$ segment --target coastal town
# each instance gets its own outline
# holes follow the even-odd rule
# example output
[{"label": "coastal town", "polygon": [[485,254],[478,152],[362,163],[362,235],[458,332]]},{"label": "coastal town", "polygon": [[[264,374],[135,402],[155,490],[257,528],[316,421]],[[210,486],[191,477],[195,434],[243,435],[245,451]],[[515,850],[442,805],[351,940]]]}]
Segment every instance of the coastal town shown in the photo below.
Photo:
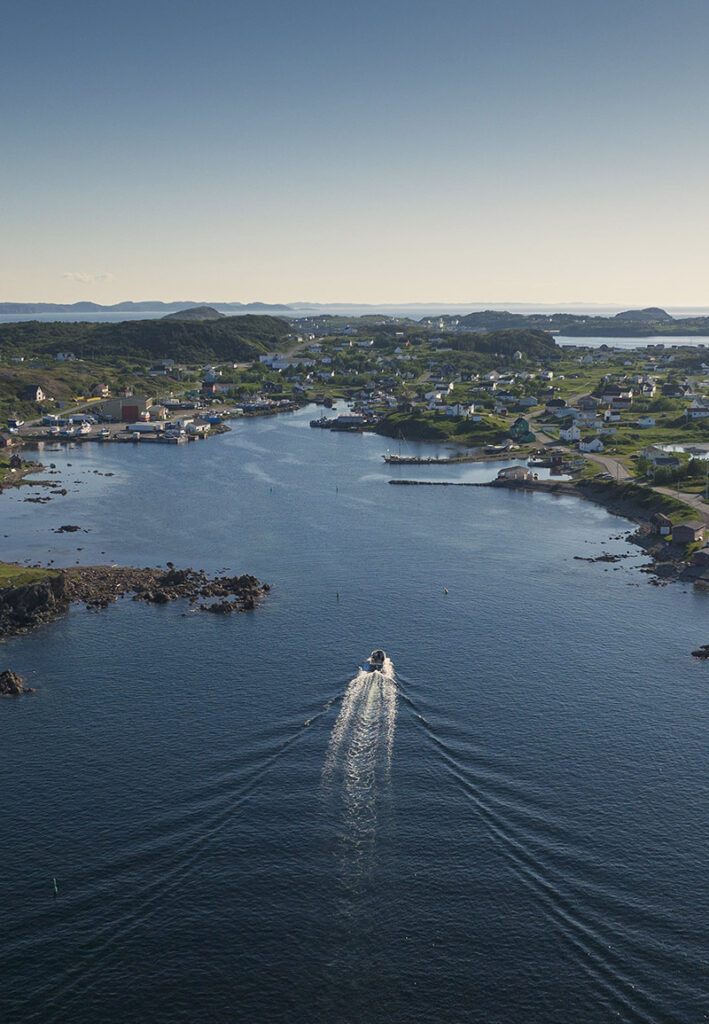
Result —
[{"label": "coastal town", "polygon": [[[309,404],[322,410],[311,418],[310,427],[351,433],[376,432],[389,440],[382,460],[391,466],[436,464],[513,459],[520,465],[501,469],[491,481],[493,485],[580,494],[606,505],[622,507],[662,540],[674,563],[683,559],[697,566],[709,565],[704,539],[709,520],[709,347],[656,343],[636,348],[564,345],[564,340],[538,330],[464,333],[453,319],[412,323],[389,317],[348,321],[325,317],[279,323],[279,348],[253,352],[253,358],[196,364],[170,357],[158,360],[92,359],[64,347],[41,354],[0,347],[0,393],[5,421],[0,432],[0,486],[23,481],[34,445],[83,443],[184,444],[226,432],[235,419],[285,413]],[[446,445],[445,455],[401,453],[401,443],[412,440]],[[549,480],[538,480],[538,467],[550,468]]]}]

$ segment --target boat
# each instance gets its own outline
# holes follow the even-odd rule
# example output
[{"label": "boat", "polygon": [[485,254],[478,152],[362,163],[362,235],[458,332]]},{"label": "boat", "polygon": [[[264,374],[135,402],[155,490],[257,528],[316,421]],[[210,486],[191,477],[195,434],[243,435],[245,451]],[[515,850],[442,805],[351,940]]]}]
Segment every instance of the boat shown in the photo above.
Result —
[{"label": "boat", "polygon": [[380,649],[375,649],[370,655],[364,666],[364,670],[368,672],[382,671],[383,666],[386,659],[386,653]]}]

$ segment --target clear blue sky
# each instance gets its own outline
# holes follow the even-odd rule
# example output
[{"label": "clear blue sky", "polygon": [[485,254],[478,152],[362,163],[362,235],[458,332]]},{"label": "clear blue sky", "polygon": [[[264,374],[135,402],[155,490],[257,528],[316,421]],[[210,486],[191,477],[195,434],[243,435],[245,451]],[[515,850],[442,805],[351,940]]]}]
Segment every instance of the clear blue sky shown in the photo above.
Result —
[{"label": "clear blue sky", "polygon": [[511,0],[426,3],[415,0],[362,0],[358,4],[260,2],[48,2],[5,0],[0,41],[0,227],[0,299],[117,301],[126,298],[357,301],[650,302],[707,305],[707,131],[709,7],[705,2]]}]

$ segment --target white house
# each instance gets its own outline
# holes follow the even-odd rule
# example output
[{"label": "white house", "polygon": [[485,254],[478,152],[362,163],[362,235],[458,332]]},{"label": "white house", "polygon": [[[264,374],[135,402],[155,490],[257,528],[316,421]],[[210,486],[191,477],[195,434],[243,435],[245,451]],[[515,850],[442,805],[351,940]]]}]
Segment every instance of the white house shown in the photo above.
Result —
[{"label": "white house", "polygon": [[647,416],[643,417],[640,417],[637,422],[637,426],[641,428],[650,428],[655,426],[656,424],[655,418],[651,416]]},{"label": "white house", "polygon": [[698,396],[693,399],[693,400],[687,410],[687,415],[692,419],[706,418],[709,414],[709,398]]},{"label": "white house", "polygon": [[581,435],[579,428],[574,424],[568,427],[560,429],[559,434],[560,439],[566,441],[580,441]]},{"label": "white house", "polygon": [[597,437],[585,437],[579,443],[579,451],[582,452],[592,452],[591,453],[603,451],[604,447],[602,441]]},{"label": "white house", "polygon": [[467,416],[476,410],[474,405],[460,403],[456,403],[446,407],[446,414],[449,416]]}]

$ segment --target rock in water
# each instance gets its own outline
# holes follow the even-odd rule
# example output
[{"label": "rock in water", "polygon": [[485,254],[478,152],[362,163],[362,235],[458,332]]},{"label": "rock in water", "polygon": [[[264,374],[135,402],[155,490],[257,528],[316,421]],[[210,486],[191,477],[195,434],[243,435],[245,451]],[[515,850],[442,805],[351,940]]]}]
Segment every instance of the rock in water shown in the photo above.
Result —
[{"label": "rock in water", "polygon": [[5,670],[0,675],[0,695],[5,696],[16,696],[28,692],[34,692],[33,688],[24,687],[22,678],[11,670]]}]

